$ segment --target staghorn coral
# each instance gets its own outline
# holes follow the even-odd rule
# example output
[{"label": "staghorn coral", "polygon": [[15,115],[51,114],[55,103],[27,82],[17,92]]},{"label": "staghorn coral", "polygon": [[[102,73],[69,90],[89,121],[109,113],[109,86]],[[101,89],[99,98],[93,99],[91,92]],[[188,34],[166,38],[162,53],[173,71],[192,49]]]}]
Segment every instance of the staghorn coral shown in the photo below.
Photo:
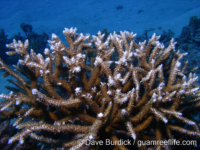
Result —
[{"label": "staghorn coral", "polygon": [[[136,35],[127,31],[111,34],[105,39],[103,34],[100,32],[90,40],[90,35],[76,34],[77,29],[70,28],[70,29],[65,28],[63,32],[69,45],[65,46],[55,34],[52,34],[52,40],[48,41],[50,45],[50,50],[46,48],[44,51],[45,59],[41,54],[37,54],[31,49],[30,54],[27,50],[29,45],[28,39],[24,42],[13,40],[13,43],[7,45],[7,47],[14,50],[6,53],[9,55],[19,54],[21,58],[15,67],[16,71],[11,70],[1,59],[0,64],[0,68],[17,80],[9,80],[18,88],[6,87],[13,91],[8,95],[2,94],[0,97],[6,100],[1,104],[0,113],[4,118],[16,118],[13,126],[18,129],[18,133],[12,136],[7,143],[18,143],[22,144],[29,140],[34,140],[44,143],[52,148],[60,148],[73,150],[85,148],[88,149],[101,149],[106,145],[87,145],[88,141],[109,139],[114,142],[124,139],[140,140],[153,139],[159,140],[172,138],[184,139],[183,135],[195,137],[199,137],[200,133],[197,122],[189,115],[197,110],[200,104],[199,97],[199,88],[195,84],[198,78],[192,70],[187,77],[186,70],[187,62],[181,67],[181,58],[187,54],[179,51],[175,51],[175,46],[176,42],[172,39],[166,48],[159,40],[160,36],[153,35],[149,41],[137,43],[133,40]],[[138,147],[137,144],[128,146],[116,144],[110,148],[124,150],[134,147],[140,149],[144,149],[151,148],[147,146]],[[111,56],[115,50],[118,54],[118,60],[114,61],[110,60]],[[96,53],[96,57],[92,57],[89,53]],[[160,145],[156,145],[157,150],[163,147]]]}]

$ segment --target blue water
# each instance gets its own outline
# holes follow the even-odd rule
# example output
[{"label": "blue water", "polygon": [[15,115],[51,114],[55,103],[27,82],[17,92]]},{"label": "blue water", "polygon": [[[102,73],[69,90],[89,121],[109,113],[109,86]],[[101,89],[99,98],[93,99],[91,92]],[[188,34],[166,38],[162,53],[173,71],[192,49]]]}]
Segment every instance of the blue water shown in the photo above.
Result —
[{"label": "blue water", "polygon": [[141,1],[135,0],[88,0],[84,1],[80,0],[41,0],[8,0],[6,1],[0,0],[0,28],[3,28],[8,36],[21,32],[20,25],[22,22],[27,23],[32,25],[35,32],[40,33],[44,32],[50,35],[52,32],[62,36],[62,30],[66,27],[78,27],[78,32],[94,34],[106,28],[111,32],[128,30],[138,34],[142,34],[144,30],[153,29],[151,33],[156,32],[157,34],[161,34],[162,30],[166,30],[171,29],[177,37],[181,32],[183,26],[187,25],[191,16],[195,15],[200,16],[200,0],[139,0]]}]

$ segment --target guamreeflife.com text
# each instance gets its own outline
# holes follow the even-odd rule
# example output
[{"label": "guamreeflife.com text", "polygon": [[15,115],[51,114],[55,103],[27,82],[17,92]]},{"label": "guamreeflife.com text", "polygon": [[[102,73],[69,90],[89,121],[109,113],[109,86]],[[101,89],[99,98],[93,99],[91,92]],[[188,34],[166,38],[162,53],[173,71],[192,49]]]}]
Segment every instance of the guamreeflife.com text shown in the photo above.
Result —
[{"label": "guamreeflife.com text", "polygon": [[170,145],[170,146],[177,145],[186,145],[197,146],[197,141],[195,140],[184,140],[182,141],[174,139],[162,140],[139,140],[135,141],[128,139],[124,140],[126,139],[120,139],[117,141],[113,141],[109,139],[101,140],[90,140],[88,139],[86,143],[86,145],[125,145],[123,146],[133,145],[137,144],[138,147],[140,147],[144,145],[147,146],[152,146],[161,145],[165,146]]}]

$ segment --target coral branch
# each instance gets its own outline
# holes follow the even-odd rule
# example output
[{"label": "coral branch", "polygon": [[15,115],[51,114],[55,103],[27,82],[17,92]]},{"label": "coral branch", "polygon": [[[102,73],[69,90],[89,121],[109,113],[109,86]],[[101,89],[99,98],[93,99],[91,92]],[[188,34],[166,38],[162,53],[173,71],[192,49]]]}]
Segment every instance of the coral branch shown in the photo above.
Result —
[{"label": "coral branch", "polygon": [[[3,77],[10,75],[17,80],[8,80],[14,87],[6,86],[13,91],[8,94],[1,94],[0,98],[5,100],[0,102],[0,121],[13,119],[12,124],[12,128],[16,128],[17,132],[12,134],[8,141],[11,148],[17,141],[21,146],[27,143],[40,143],[46,149],[69,149],[73,150],[84,149],[107,149],[106,145],[88,144],[88,142],[97,142],[102,140],[109,139],[117,144],[110,145],[110,149],[141,149],[136,145],[126,145],[118,144],[120,140],[127,139],[137,140],[154,139],[160,140],[169,138],[186,139],[182,134],[189,136],[193,139],[200,136],[199,126],[199,120],[191,116],[199,111],[200,103],[200,88],[196,83],[198,78],[192,69],[188,75],[187,66],[188,62],[182,63],[182,58],[188,54],[175,50],[175,46],[176,42],[172,39],[166,48],[163,44],[159,42],[160,37],[155,34],[148,40],[137,43],[134,39],[137,35],[126,31],[107,35],[99,32],[90,39],[90,35],[77,34],[77,28],[65,28],[63,32],[68,43],[68,47],[63,44],[56,34],[52,34],[52,39],[48,41],[50,49],[46,48],[43,54],[39,53],[37,54],[32,50],[28,51],[29,44],[28,39],[24,42],[13,40],[14,41],[6,46],[14,51],[7,52],[8,56],[20,55],[20,59],[14,71],[10,68],[0,59],[0,69],[6,72]],[[153,147],[146,145],[143,149],[148,149]],[[156,149],[162,149],[162,145],[157,145]],[[179,134],[174,134],[174,132],[179,132]],[[180,64],[184,64],[182,68]],[[175,149],[170,146],[168,148]]]}]

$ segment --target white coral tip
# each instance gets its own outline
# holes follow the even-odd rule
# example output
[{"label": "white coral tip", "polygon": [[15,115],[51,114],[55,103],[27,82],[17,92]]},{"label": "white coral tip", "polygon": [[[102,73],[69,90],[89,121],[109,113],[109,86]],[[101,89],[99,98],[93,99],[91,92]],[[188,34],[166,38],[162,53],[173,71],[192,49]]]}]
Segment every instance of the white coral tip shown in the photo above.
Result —
[{"label": "white coral tip", "polygon": [[93,135],[89,135],[89,139],[92,140],[93,139]]},{"label": "white coral tip", "polygon": [[112,95],[112,93],[110,89],[107,93],[108,95]]},{"label": "white coral tip", "polygon": [[10,139],[8,140],[8,144],[10,144],[14,141],[11,139]]},{"label": "white coral tip", "polygon": [[81,71],[81,67],[79,66],[77,66],[73,68],[73,71],[77,73],[79,73]]},{"label": "white coral tip", "polygon": [[99,118],[103,117],[103,113],[99,113],[98,116]]},{"label": "white coral tip", "polygon": [[168,121],[169,120],[165,119],[163,120],[166,125],[168,122]]},{"label": "white coral tip", "polygon": [[126,109],[122,109],[121,113],[122,111],[122,115],[123,114],[127,113]]},{"label": "white coral tip", "polygon": [[55,39],[59,37],[55,34],[53,33],[52,33],[52,39]]},{"label": "white coral tip", "polygon": [[32,89],[32,94],[34,95],[39,91],[37,89]]}]

